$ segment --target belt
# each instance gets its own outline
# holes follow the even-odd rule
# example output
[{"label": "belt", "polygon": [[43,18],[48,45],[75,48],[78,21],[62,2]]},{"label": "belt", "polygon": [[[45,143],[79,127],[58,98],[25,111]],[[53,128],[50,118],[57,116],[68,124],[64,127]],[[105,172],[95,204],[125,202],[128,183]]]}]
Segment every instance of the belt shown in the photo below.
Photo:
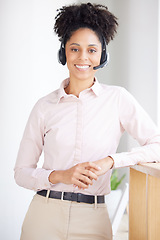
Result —
[{"label": "belt", "polygon": [[[91,204],[94,204],[95,202],[95,198],[97,199],[96,202],[99,203],[105,203],[105,199],[104,195],[95,196],[93,195],[87,195],[79,193],[67,192],[51,191],[50,190],[49,197],[50,198],[59,199],[63,200],[74,201],[81,203],[80,202]],[[47,194],[47,190],[40,190],[42,191],[38,191],[37,194],[42,196],[46,197]]]}]

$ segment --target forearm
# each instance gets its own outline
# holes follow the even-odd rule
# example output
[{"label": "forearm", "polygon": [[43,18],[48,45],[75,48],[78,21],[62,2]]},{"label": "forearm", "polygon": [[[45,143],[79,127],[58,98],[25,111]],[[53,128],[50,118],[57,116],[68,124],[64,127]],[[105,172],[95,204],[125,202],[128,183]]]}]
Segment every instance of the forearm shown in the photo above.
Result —
[{"label": "forearm", "polygon": [[130,152],[126,152],[118,153],[111,155],[114,158],[115,164],[114,163],[115,168],[126,167],[138,164],[138,163],[153,162],[160,162],[160,144],[158,143],[153,143],[155,144],[150,144],[132,149]]},{"label": "forearm", "polygon": [[49,189],[51,185],[48,179],[48,178],[50,174],[53,170],[47,170],[40,168],[34,169],[36,168],[20,168],[16,167],[15,170],[15,180],[18,185],[25,188],[36,191],[43,189]]}]

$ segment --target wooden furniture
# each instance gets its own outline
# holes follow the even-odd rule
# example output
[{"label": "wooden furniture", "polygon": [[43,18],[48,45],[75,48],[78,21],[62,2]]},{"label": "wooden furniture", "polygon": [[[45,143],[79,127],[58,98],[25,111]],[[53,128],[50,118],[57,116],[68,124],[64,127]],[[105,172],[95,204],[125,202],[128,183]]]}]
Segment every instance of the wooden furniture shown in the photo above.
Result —
[{"label": "wooden furniture", "polygon": [[129,240],[160,240],[160,163],[147,163],[145,164],[137,165],[130,168],[130,180],[129,201]]}]

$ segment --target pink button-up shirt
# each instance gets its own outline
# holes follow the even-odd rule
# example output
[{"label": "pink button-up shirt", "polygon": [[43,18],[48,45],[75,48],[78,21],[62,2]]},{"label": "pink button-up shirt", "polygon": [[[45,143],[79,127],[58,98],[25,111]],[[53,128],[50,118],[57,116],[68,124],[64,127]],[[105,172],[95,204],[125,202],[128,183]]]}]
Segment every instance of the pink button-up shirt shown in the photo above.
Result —
[{"label": "pink button-up shirt", "polygon": [[[67,95],[64,90],[70,79],[67,79],[62,82],[60,89],[57,90],[39,100],[34,107],[29,118],[21,143],[15,167],[15,177],[17,184],[26,188],[34,190],[48,189],[60,191],[78,192],[97,195],[110,193],[110,180],[111,170],[97,179],[92,186],[85,190],[79,190],[72,185],[66,185],[61,183],[57,184],[51,184],[48,179],[50,173],[54,170],[65,170],[79,163],[98,160],[110,156],[114,159],[114,167],[116,168],[128,166],[136,164],[140,162],[156,162],[160,161],[160,134],[155,125],[146,113],[133,97],[122,87],[112,86],[101,84],[96,80],[92,87],[81,92],[78,99],[75,95]],[[141,146],[134,149],[129,152],[116,153],[119,141],[124,131],[126,131],[136,139]],[[44,152],[44,162],[42,168],[37,168],[37,163],[43,150]]]}]

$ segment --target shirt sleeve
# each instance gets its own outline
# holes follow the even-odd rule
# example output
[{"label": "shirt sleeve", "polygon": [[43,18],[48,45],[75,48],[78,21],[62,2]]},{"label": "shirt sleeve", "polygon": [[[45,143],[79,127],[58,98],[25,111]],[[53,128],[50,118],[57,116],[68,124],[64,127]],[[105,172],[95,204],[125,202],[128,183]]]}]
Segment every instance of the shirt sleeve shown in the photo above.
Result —
[{"label": "shirt sleeve", "polygon": [[44,125],[44,117],[41,110],[41,104],[39,100],[34,107],[31,113],[26,126],[21,142],[18,153],[17,159],[14,170],[15,172],[15,180],[17,184],[23,187],[37,191],[43,189],[50,189],[51,185],[51,184],[48,179],[48,178],[50,174],[53,170],[41,168],[37,168],[37,165],[38,161],[43,149],[44,137],[45,128]]},{"label": "shirt sleeve", "polygon": [[114,168],[124,167],[134,165],[145,162],[160,162],[160,132],[154,123],[148,115],[144,110],[129,92],[122,88],[119,101],[119,109],[120,123],[123,129],[129,133],[132,137],[138,141],[141,146],[130,150],[132,151],[113,154],[110,155],[114,160]]}]

